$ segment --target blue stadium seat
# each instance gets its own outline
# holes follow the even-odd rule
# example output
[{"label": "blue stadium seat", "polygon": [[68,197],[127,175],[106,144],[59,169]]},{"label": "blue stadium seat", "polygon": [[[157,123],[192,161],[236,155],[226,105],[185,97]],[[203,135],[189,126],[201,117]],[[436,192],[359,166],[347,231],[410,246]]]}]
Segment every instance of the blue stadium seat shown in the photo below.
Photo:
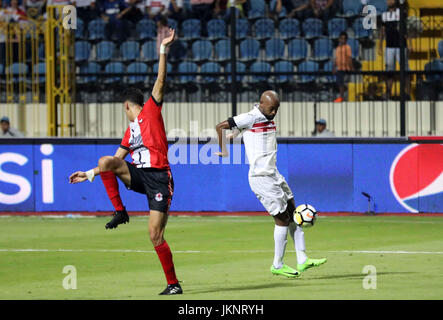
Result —
[{"label": "blue stadium seat", "polygon": [[137,60],[140,56],[140,46],[138,42],[136,41],[126,41],[121,44],[120,49],[120,54],[123,61],[130,61]]},{"label": "blue stadium seat", "polygon": [[426,76],[426,80],[427,82],[438,83],[443,82],[443,61],[437,59],[427,63],[424,68],[424,71],[440,71],[440,73],[435,74],[427,74]]},{"label": "blue stadium seat", "polygon": [[[278,61],[274,66],[274,71],[278,73],[279,72],[292,72],[294,71],[294,67],[292,63],[288,61]],[[281,83],[285,83],[293,80],[294,76],[292,75],[280,75],[275,78],[276,82]]]},{"label": "blue stadium seat", "polygon": [[114,42],[108,41],[100,41],[96,46],[96,60],[99,61],[106,61],[111,60],[114,55],[115,50],[115,46]]},{"label": "blue stadium seat", "polygon": [[136,27],[136,31],[138,35],[138,39],[140,40],[151,39],[156,38],[156,26],[154,21],[152,20],[146,19],[142,19],[137,23]]},{"label": "blue stadium seat", "polygon": [[300,35],[300,24],[298,20],[296,19],[282,19],[280,23],[279,28],[280,36],[284,39],[291,39],[295,37],[299,37]]},{"label": "blue stadium seat", "polygon": [[255,60],[258,58],[259,54],[260,44],[257,40],[249,38],[244,40],[240,43],[240,56],[239,60],[244,61],[250,61]]},{"label": "blue stadium seat", "polygon": [[322,78],[322,82],[329,83],[335,83],[336,81],[336,76],[334,75],[332,75],[333,67],[333,61],[330,61],[326,63],[323,68],[323,71],[327,72],[331,72],[331,75],[323,76]]},{"label": "blue stadium seat", "polygon": [[[197,72],[198,68],[197,63],[185,61],[180,63],[178,67],[178,71],[179,73],[192,72]],[[179,78],[179,82],[183,84],[194,83],[196,82],[196,75],[181,75]]]},{"label": "blue stadium seat", "polygon": [[265,13],[265,1],[261,0],[251,0],[249,1],[250,9],[248,13],[248,19],[255,19],[264,17]]},{"label": "blue stadium seat", "polygon": [[172,62],[182,61],[186,56],[187,55],[187,51],[188,45],[186,41],[181,41],[183,40],[177,39],[171,46],[169,50],[170,54],[168,56],[168,60]]},{"label": "blue stadium seat", "polygon": [[44,62],[39,62],[39,63],[34,65],[33,70],[34,68],[34,75],[35,73],[38,77],[39,84],[40,83],[45,83],[46,77],[45,79],[46,73],[46,63]]},{"label": "blue stadium seat", "polygon": [[[317,72],[319,68],[318,63],[311,61],[303,61],[298,67],[298,72]],[[314,82],[317,76],[315,75],[301,75],[299,79],[298,78],[298,82],[303,83],[309,83]]]},{"label": "blue stadium seat", "polygon": [[[148,67],[145,63],[139,62],[133,62],[128,65],[127,69],[127,73],[135,73],[146,74],[148,71]],[[128,78],[128,82],[132,84],[137,83],[142,83],[146,80],[147,76],[129,75]]]},{"label": "blue stadium seat", "polygon": [[245,39],[249,34],[249,24],[248,20],[244,19],[237,19],[236,22],[236,38],[239,39]]},{"label": "blue stadium seat", "polygon": [[304,60],[307,58],[308,48],[308,44],[306,40],[302,39],[292,39],[288,44],[288,60],[294,61],[295,62],[299,62]]},{"label": "blue stadium seat", "polygon": [[174,19],[170,18],[167,19],[168,23],[168,26],[173,29],[176,30],[177,30],[178,26],[178,22]]},{"label": "blue stadium seat", "polygon": [[155,40],[151,40],[146,42],[142,45],[142,48],[143,60],[149,62],[158,61],[157,44]]},{"label": "blue stadium seat", "polygon": [[[94,62],[88,62],[87,64],[80,66],[80,73],[98,74],[101,73],[101,68],[99,64]],[[78,80],[77,79],[77,83],[93,83],[97,81],[97,77],[95,76],[80,76]]]},{"label": "blue stadium seat", "polygon": [[[221,65],[215,62],[206,62],[201,66],[201,70],[200,71],[202,74],[207,73],[221,73]],[[217,82],[220,77],[218,76],[212,76],[202,75],[202,79],[204,83],[212,83]]]},{"label": "blue stadium seat", "polygon": [[[283,5],[281,8],[281,11],[278,16],[281,19],[285,18],[287,16],[287,12],[285,7]],[[270,8],[271,12],[275,12],[277,1],[275,0],[271,0],[270,3]]]},{"label": "blue stadium seat", "polygon": [[91,45],[89,42],[85,41],[76,41],[75,44],[75,61],[77,62],[81,62],[89,60],[91,49]]},{"label": "blue stadium seat", "polygon": [[197,40],[199,41],[195,41],[192,45],[192,59],[197,62],[200,62],[205,61],[210,59],[212,55],[212,45],[210,41],[208,40]]},{"label": "blue stadium seat", "polygon": [[323,39],[316,39],[314,42],[314,47],[312,60],[317,61],[324,61],[328,60],[332,57],[333,53],[333,45],[332,41],[333,40],[321,38]]},{"label": "blue stadium seat", "polygon": [[88,25],[88,39],[91,40],[100,40],[105,38],[105,27],[106,23],[101,19],[97,19],[90,21]]},{"label": "blue stadium seat", "polygon": [[77,28],[75,30],[75,38],[78,39],[84,39],[85,37],[84,32],[85,34],[84,21],[79,18],[77,18]]},{"label": "blue stadium seat", "polygon": [[343,18],[334,18],[328,21],[328,30],[329,38],[334,39],[338,39],[341,32],[346,31],[347,29],[347,23],[345,19]]},{"label": "blue stadium seat", "polygon": [[38,53],[39,59],[40,61],[44,61],[46,60],[45,53],[45,45],[42,41],[42,43],[40,43]]},{"label": "blue stadium seat", "polygon": [[354,21],[353,26],[353,28],[355,36],[356,39],[361,40],[367,39],[371,36],[372,32],[371,30],[368,30],[363,27],[363,19],[365,18],[358,18]]},{"label": "blue stadium seat", "polygon": [[182,39],[187,40],[191,40],[201,38],[201,25],[200,20],[194,19],[186,19],[182,24],[182,29],[183,35]]},{"label": "blue stadium seat", "polygon": [[231,59],[231,44],[230,40],[226,39],[222,39],[224,40],[219,40],[215,45],[214,49],[215,52],[215,56],[214,60],[217,61],[226,61]]},{"label": "blue stadium seat", "polygon": [[211,19],[207,24],[208,39],[214,40],[217,39],[225,38],[226,36],[226,25],[223,19]]},{"label": "blue stadium seat", "polygon": [[353,59],[357,59],[360,55],[360,46],[359,41],[353,38],[349,38],[347,42],[350,45],[352,53],[352,57]]},{"label": "blue stadium seat", "polygon": [[270,38],[272,39],[267,40],[265,44],[265,46],[266,60],[271,61],[273,61],[281,59],[284,57],[284,53],[285,47],[283,40],[275,38]]},{"label": "blue stadium seat", "polygon": [[443,59],[443,40],[440,40],[438,44],[438,51],[440,59]]},{"label": "blue stadium seat", "polygon": [[0,74],[3,74],[4,72],[4,65],[2,64],[0,64]]},{"label": "blue stadium seat", "polygon": [[362,11],[362,6],[360,1],[352,0],[343,0],[342,6],[343,8],[343,14],[339,14],[338,16],[349,18],[359,15]]},{"label": "blue stadium seat", "polygon": [[387,11],[387,4],[386,0],[369,0],[368,3],[368,5],[372,5],[376,7],[377,11],[377,15],[381,15],[383,12]]},{"label": "blue stadium seat", "polygon": [[24,81],[26,81],[26,76],[28,73],[28,66],[25,64],[16,62],[9,66],[8,69],[9,73],[13,76],[13,81],[14,83]]},{"label": "blue stadium seat", "polygon": [[255,38],[259,40],[271,38],[274,34],[275,32],[275,28],[274,21],[270,19],[266,18],[265,19],[261,19],[257,20],[254,24],[254,28]]},{"label": "blue stadium seat", "polygon": [[[119,74],[123,75],[124,71],[124,65],[120,62],[109,62],[105,67],[105,73],[112,73]],[[121,82],[122,80],[122,76],[118,75],[114,75],[116,76],[106,77],[104,81],[106,83],[114,83]]]},{"label": "blue stadium seat", "polygon": [[315,18],[308,18],[303,22],[302,27],[304,35],[307,40],[317,38],[323,35],[323,24],[322,20]]},{"label": "blue stadium seat", "polygon": [[[246,66],[244,63],[240,62],[236,62],[236,71],[237,73],[246,72]],[[226,65],[225,72],[229,74],[231,73],[231,63],[229,63]],[[244,75],[237,75],[236,80],[238,82],[242,82],[244,78]],[[227,81],[229,83],[233,82],[232,81],[232,77],[229,75],[228,74]]]},{"label": "blue stadium seat", "polygon": [[[261,72],[270,73],[271,71],[271,66],[270,64],[266,62],[257,61],[252,64],[250,68],[250,72]],[[269,77],[268,75],[252,75],[251,80],[251,82],[255,83],[258,82],[266,81],[270,78]]]}]

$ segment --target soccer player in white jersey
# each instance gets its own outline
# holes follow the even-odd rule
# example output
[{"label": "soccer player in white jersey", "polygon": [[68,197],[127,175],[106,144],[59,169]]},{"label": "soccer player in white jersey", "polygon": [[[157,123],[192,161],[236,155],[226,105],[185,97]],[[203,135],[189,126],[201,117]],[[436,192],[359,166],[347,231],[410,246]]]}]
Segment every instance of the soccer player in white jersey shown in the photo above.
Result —
[{"label": "soccer player in white jersey", "polygon": [[[326,262],[326,258],[320,259],[309,259],[305,252],[305,244],[303,228],[297,226],[293,220],[293,215],[295,208],[294,197],[285,179],[278,171],[276,165],[277,144],[276,135],[276,126],[273,120],[280,105],[278,94],[274,91],[265,91],[261,96],[259,104],[254,105],[253,109],[249,112],[232,117],[216,125],[221,152],[215,153],[222,158],[228,156],[226,145],[226,138],[231,138],[242,132],[247,156],[250,164],[249,175],[249,183],[252,190],[265,208],[275,221],[274,236],[275,247],[273,263],[271,267],[271,273],[275,275],[281,275],[291,278],[298,277],[301,272],[311,267],[317,266]],[[297,258],[297,270],[283,263],[288,231],[293,239]],[[224,130],[233,129],[235,133],[226,137]]]}]

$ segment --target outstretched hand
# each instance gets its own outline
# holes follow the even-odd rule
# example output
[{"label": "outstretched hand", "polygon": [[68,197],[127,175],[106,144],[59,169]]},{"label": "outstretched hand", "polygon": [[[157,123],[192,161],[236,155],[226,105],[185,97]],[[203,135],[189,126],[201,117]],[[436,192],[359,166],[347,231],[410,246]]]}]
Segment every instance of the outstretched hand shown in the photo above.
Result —
[{"label": "outstretched hand", "polygon": [[175,40],[175,30],[171,28],[169,28],[168,32],[168,36],[162,40],[162,45],[166,46],[170,46]]},{"label": "outstretched hand", "polygon": [[82,182],[88,179],[86,173],[81,171],[78,171],[74,173],[69,177],[69,183],[73,184]]}]

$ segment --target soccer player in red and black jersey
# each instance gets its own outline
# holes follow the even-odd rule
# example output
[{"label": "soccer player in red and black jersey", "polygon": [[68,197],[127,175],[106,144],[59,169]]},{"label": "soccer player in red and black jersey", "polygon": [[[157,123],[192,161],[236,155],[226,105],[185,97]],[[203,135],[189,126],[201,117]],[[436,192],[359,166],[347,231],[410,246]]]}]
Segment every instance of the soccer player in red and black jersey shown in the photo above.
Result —
[{"label": "soccer player in red and black jersey", "polygon": [[[171,251],[164,237],[164,233],[173,192],[173,181],[167,156],[168,152],[168,145],[161,111],[164,92],[166,73],[166,49],[175,41],[175,30],[169,29],[169,35],[161,42],[158,75],[149,99],[145,104],[143,94],[139,89],[129,88],[123,94],[123,101],[126,114],[130,122],[120,146],[114,156],[104,156],[99,159],[97,167],[86,172],[77,171],[70,176],[70,183],[79,183],[88,179],[92,182],[95,176],[100,175],[109,197],[116,211],[111,221],[106,224],[106,229],[116,228],[119,224],[129,222],[129,217],[122,202],[119,192],[117,177],[125,184],[128,189],[147,195],[150,210],[149,227],[150,238],[161,262],[168,284],[161,295],[182,294],[182,289],[176,277]],[[132,164],[124,160],[129,152],[133,160]]]}]

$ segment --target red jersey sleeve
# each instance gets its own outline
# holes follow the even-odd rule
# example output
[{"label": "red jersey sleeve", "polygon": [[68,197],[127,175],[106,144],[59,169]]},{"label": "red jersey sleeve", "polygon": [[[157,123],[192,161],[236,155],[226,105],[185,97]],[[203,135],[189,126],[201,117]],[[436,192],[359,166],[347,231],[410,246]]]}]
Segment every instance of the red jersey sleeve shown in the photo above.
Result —
[{"label": "red jersey sleeve", "polygon": [[120,147],[129,151],[130,149],[129,139],[130,137],[130,130],[129,125],[121,142],[121,143]]},{"label": "red jersey sleeve", "polygon": [[161,100],[161,102],[157,102],[153,96],[151,95],[147,102],[144,104],[143,109],[144,112],[150,112],[154,111],[155,112],[161,111],[163,103]]}]

